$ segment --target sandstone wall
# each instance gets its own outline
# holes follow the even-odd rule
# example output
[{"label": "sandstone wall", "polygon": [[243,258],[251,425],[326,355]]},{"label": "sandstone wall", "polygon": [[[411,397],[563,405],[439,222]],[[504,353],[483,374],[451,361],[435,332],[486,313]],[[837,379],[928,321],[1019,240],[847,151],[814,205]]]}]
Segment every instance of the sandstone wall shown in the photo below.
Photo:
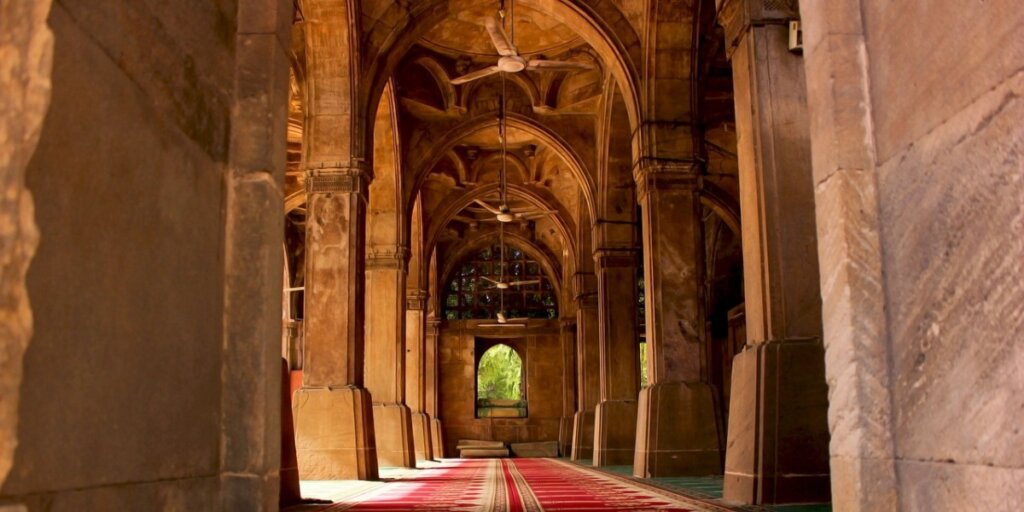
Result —
[{"label": "sandstone wall", "polygon": [[1024,106],[1024,12],[1014,0],[968,4],[951,0],[928,2],[875,2],[848,0],[840,2],[802,1],[812,127],[829,380],[835,510],[1020,510],[1024,505],[1024,429],[1024,342],[1024,165],[1022,161]]},{"label": "sandstone wall", "polygon": [[[280,263],[280,182],[284,156],[283,123],[276,122],[274,106],[279,102],[282,122],[285,96],[274,93],[272,68],[288,71],[283,54],[272,58],[278,17],[292,2],[218,0],[77,2],[57,0],[48,19],[54,35],[52,103],[25,180],[34,198],[41,242],[26,278],[36,331],[24,358],[17,446],[12,472],[0,491],[0,503],[21,502],[33,510],[255,510],[275,507],[279,441],[278,382]],[[225,287],[245,279],[254,284],[242,293]],[[264,29],[256,19],[274,19]]]},{"label": "sandstone wall", "polygon": [[[562,409],[562,351],[557,323],[553,322],[549,329],[524,334],[520,338],[526,348],[524,367],[526,374],[526,394],[528,402],[528,418],[475,418],[475,386],[476,382],[474,346],[477,333],[470,329],[463,329],[463,321],[449,323],[441,329],[439,340],[440,360],[440,417],[444,423],[446,452],[449,456],[458,456],[455,447],[460,439],[475,439],[496,440],[508,443],[521,442],[558,441]],[[504,328],[505,333],[486,332],[478,335],[483,338],[493,338],[510,334]]]}]

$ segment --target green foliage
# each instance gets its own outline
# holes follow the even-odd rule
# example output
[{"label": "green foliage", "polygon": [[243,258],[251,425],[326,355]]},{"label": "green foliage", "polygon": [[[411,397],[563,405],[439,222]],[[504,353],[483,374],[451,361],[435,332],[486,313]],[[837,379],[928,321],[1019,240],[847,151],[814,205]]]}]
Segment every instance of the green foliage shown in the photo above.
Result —
[{"label": "green foliage", "polygon": [[640,345],[640,366],[641,388],[647,387],[649,383],[648,367],[647,362],[647,343],[643,341]]},{"label": "green foliage", "polygon": [[488,349],[480,359],[477,375],[477,381],[478,399],[503,400],[522,400],[522,377],[523,371],[521,358],[510,346],[499,344]]}]

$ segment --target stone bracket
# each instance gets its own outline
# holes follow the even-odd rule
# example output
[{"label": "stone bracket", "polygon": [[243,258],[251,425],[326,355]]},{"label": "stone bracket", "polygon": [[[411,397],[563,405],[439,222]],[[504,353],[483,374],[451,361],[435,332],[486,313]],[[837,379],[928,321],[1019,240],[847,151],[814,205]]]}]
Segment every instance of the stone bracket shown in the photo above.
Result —
[{"label": "stone bracket", "polygon": [[799,19],[799,8],[797,0],[717,0],[719,24],[724,28],[727,42],[726,51],[727,55],[731,57],[741,38],[753,28],[772,25],[781,25],[786,26],[790,20]]}]

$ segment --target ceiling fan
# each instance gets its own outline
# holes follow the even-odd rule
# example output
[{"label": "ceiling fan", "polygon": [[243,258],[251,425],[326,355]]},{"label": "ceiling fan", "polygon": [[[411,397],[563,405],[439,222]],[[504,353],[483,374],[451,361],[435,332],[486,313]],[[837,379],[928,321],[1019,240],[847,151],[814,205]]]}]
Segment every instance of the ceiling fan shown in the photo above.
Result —
[{"label": "ceiling fan", "polygon": [[501,0],[497,16],[484,19],[485,27],[499,56],[497,64],[450,80],[451,84],[458,85],[463,84],[502,72],[507,73],[516,73],[525,70],[544,70],[561,71],[584,70],[594,69],[592,65],[585,63],[540,59],[526,59],[519,55],[519,51],[515,44],[514,6],[511,0],[510,21],[511,37],[505,32],[504,25],[506,14],[504,6],[504,0]]},{"label": "ceiling fan", "polygon": [[517,281],[505,282],[505,262],[504,258],[505,254],[504,233],[503,225],[499,225],[499,246],[500,252],[499,269],[499,280],[494,280],[481,275],[486,280],[492,282],[499,291],[499,296],[500,300],[499,309],[496,315],[497,324],[482,324],[482,326],[523,327],[529,319],[525,317],[508,318],[504,311],[504,291],[512,286],[526,285],[531,284],[539,284],[540,280]]},{"label": "ceiling fan", "polygon": [[541,218],[557,213],[555,210],[536,210],[517,212],[512,211],[507,204],[503,204],[497,207],[492,206],[479,199],[473,201],[489,213],[494,214],[495,217],[491,219],[481,219],[485,222],[491,222],[495,221],[503,223],[513,222],[519,220],[533,220]]}]

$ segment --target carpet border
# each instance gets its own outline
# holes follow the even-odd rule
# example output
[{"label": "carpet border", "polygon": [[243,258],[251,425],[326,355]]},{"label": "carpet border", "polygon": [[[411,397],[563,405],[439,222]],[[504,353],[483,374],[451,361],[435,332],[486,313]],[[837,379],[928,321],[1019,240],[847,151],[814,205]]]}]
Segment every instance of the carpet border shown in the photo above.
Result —
[{"label": "carpet border", "polygon": [[687,494],[660,486],[648,481],[607,471],[595,466],[583,466],[570,461],[566,461],[558,459],[547,459],[553,462],[567,466],[577,471],[582,472],[592,471],[601,475],[639,487],[647,491],[666,497],[686,500],[698,505],[711,508],[717,512],[739,512],[737,509],[703,498]]}]

